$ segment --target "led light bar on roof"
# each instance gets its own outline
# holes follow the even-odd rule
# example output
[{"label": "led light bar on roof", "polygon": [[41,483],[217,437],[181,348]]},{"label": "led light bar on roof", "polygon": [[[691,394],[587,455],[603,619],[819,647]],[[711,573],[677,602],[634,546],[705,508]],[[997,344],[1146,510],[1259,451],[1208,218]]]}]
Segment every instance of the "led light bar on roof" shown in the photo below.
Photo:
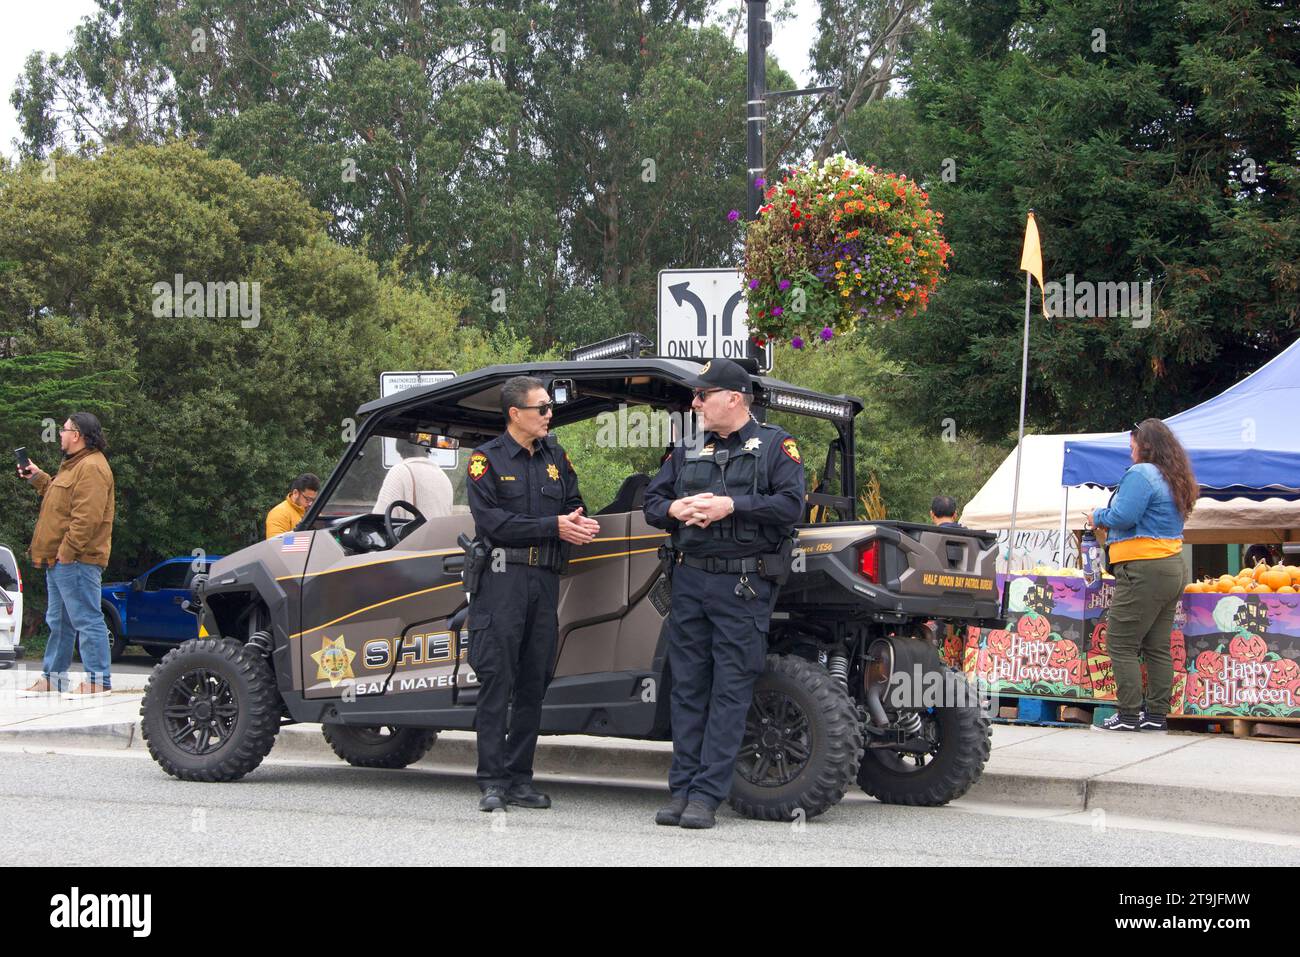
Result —
[{"label": "led light bar on roof", "polygon": [[652,344],[649,339],[638,333],[628,333],[595,343],[579,347],[569,352],[567,357],[569,361],[582,361],[623,358],[630,359],[638,358],[643,350],[649,348]]},{"label": "led light bar on roof", "polygon": [[769,407],[794,411],[845,421],[852,419],[852,408],[848,403],[822,398],[814,398],[778,390],[768,390],[766,394]]}]

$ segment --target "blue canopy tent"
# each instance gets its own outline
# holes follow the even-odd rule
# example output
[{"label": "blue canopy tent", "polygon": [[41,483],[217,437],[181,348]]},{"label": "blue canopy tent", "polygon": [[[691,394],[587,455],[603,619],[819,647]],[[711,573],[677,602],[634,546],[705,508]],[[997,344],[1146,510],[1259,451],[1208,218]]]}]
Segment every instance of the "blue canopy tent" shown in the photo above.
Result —
[{"label": "blue canopy tent", "polygon": [[[1222,500],[1235,498],[1300,500],[1300,339],[1263,367],[1214,398],[1164,420],[1187,449],[1204,497]],[[1128,431],[1103,439],[1065,442],[1062,482],[1064,486],[1089,485],[1114,488],[1131,463]]]}]

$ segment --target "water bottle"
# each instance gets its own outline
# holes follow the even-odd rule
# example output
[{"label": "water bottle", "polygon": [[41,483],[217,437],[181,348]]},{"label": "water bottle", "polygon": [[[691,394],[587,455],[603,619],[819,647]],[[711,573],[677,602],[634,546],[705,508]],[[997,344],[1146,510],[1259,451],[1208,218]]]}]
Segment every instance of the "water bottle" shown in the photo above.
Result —
[{"label": "water bottle", "polygon": [[1100,552],[1097,540],[1091,528],[1085,527],[1081,540],[1081,548],[1083,564],[1084,576],[1088,584],[1092,584],[1100,575]]}]

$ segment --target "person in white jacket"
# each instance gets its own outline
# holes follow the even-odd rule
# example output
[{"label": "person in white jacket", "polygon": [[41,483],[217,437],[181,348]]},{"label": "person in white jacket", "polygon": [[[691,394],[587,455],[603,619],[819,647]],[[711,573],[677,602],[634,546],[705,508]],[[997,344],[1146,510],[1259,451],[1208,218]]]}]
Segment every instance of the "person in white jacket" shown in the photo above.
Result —
[{"label": "person in white jacket", "polygon": [[[402,460],[389,471],[382,485],[373,512],[382,514],[392,502],[401,500],[413,504],[427,520],[452,514],[453,494],[452,485],[444,470],[426,456],[414,456]],[[394,518],[408,520],[414,517],[405,508],[394,509]]]}]

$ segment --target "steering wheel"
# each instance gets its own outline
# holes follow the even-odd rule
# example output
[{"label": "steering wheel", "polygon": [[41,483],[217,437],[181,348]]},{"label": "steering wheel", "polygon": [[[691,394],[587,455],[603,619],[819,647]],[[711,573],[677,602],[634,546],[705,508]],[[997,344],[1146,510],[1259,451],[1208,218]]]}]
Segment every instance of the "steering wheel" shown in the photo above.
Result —
[{"label": "steering wheel", "polygon": [[426,521],[425,516],[412,504],[403,500],[395,500],[387,506],[383,515],[384,531],[391,548],[401,541],[403,536],[398,535],[393,524],[393,513],[396,508],[403,508],[414,516],[413,520],[403,527],[403,531],[408,532]]}]

